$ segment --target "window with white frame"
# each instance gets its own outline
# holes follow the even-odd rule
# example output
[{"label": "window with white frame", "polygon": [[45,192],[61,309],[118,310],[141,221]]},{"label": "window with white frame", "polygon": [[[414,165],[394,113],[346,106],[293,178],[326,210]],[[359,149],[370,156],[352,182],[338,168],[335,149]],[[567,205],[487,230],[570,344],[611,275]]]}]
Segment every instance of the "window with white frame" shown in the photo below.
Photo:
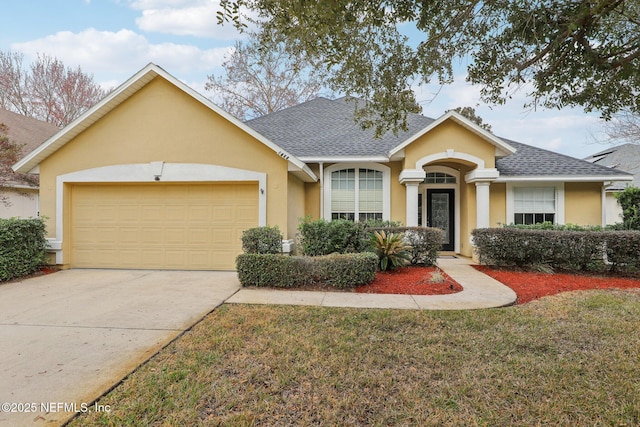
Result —
[{"label": "window with white frame", "polygon": [[364,168],[346,168],[331,172],[331,219],[345,219],[353,221],[363,221],[373,219],[383,219],[384,198],[383,187],[383,172],[377,170]]},{"label": "window with white frame", "polygon": [[556,187],[513,187],[514,200],[514,224],[536,224],[546,222],[556,223],[557,204],[556,201]]}]

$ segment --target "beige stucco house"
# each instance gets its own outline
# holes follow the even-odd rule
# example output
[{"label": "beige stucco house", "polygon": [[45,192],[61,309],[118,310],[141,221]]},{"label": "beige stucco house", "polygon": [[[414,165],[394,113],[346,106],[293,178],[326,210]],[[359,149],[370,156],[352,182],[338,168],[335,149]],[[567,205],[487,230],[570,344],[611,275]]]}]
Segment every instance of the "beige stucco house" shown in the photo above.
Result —
[{"label": "beige stucco house", "polygon": [[317,99],[243,124],[156,65],[151,63],[79,118],[14,165],[17,171],[40,173],[40,212],[46,216],[55,263],[72,267],[173,269],[234,269],[234,259],[241,250],[240,235],[245,228],[262,225],[278,226],[286,238],[282,245],[287,251],[294,239],[299,219],[308,215],[314,218],[388,219],[412,226],[436,226],[447,230],[446,249],[471,256],[470,231],[475,228],[517,222],[553,221],[557,223],[604,224],[604,182],[632,179],[626,173],[499,138],[452,111],[435,120],[411,114],[407,131],[377,139],[353,121],[353,106],[346,100]]},{"label": "beige stucco house", "polygon": [[[39,213],[39,203],[37,177],[27,177],[10,172],[0,180],[0,218],[24,218],[37,217]],[[0,108],[0,123],[8,127],[7,136],[10,142],[19,146],[21,155],[26,155],[59,130],[55,125],[28,117]]]}]

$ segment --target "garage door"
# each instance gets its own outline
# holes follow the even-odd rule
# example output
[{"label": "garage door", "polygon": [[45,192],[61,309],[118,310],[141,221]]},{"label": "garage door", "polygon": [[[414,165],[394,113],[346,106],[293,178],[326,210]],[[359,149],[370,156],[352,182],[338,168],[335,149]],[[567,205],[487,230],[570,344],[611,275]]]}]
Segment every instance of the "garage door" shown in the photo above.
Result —
[{"label": "garage door", "polygon": [[258,184],[190,184],[74,185],[71,192],[71,239],[72,245],[71,266],[81,268],[111,268],[231,270],[235,269],[235,258],[241,251],[241,231],[258,225]]}]

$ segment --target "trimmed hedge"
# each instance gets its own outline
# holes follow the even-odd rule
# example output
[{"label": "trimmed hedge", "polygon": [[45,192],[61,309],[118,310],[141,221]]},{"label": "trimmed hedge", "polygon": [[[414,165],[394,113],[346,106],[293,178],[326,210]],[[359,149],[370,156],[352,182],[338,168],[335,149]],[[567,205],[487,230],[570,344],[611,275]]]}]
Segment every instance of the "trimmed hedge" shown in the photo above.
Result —
[{"label": "trimmed hedge", "polygon": [[444,240],[444,232],[438,228],[420,227],[385,227],[383,228],[372,228],[368,231],[384,231],[388,233],[403,233],[405,242],[411,246],[411,256],[410,263],[414,265],[416,264],[427,265],[435,265],[439,253],[442,249],[442,245]]},{"label": "trimmed hedge", "polygon": [[355,253],[362,252],[368,249],[369,245],[370,233],[366,231],[367,224],[345,220],[339,220],[329,221],[321,219],[313,221],[307,218],[299,224],[299,237],[302,254],[309,256],[317,256],[326,255],[334,253]]},{"label": "trimmed hedge", "polygon": [[472,235],[477,254],[481,263],[502,266],[515,266],[521,268],[546,267],[559,270],[577,272],[598,272],[615,271],[627,274],[637,274],[640,270],[640,232],[630,231],[568,231],[508,228],[486,228],[473,230]]},{"label": "trimmed hedge", "polygon": [[45,253],[47,246],[47,242],[45,236],[45,225],[43,220],[39,218],[33,219],[20,219],[12,218],[10,219],[0,219],[0,281],[5,281],[24,276],[32,273],[38,270],[45,262]]},{"label": "trimmed hedge", "polygon": [[236,267],[240,282],[243,286],[274,287],[290,288],[322,283],[331,285],[337,288],[349,288],[370,283],[375,277],[378,259],[374,253],[356,253],[354,254],[336,254],[315,257],[297,256],[286,256],[271,254],[240,254],[236,260]]},{"label": "trimmed hedge", "polygon": [[278,254],[282,252],[282,242],[283,238],[282,234],[277,226],[271,227],[265,226],[247,229],[243,231],[241,239],[242,241],[242,248],[245,253],[272,254]]}]

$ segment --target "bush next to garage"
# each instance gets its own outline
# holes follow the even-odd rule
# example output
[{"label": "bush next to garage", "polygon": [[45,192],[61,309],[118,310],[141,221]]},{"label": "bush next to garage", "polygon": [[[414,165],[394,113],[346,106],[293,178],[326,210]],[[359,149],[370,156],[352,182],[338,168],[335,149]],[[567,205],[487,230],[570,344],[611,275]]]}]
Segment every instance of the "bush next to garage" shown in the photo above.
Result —
[{"label": "bush next to garage", "polygon": [[272,254],[252,254],[246,253],[238,256],[236,260],[236,267],[239,279],[243,286],[273,287],[293,288],[317,284],[326,284],[338,288],[349,288],[370,283],[374,279],[377,265],[377,257],[371,253],[337,254],[316,257],[296,256],[287,256]]},{"label": "bush next to garage", "polygon": [[507,227],[505,228],[489,228],[473,230],[472,235],[477,254],[481,263],[503,266],[513,266],[521,268],[548,268],[554,270],[577,272],[589,271],[594,272],[614,271],[626,274],[637,274],[640,270],[640,232],[630,231],[571,231],[547,229],[524,229]]},{"label": "bush next to garage", "polygon": [[47,244],[45,236],[45,225],[43,219],[13,219],[0,219],[0,281],[4,281],[9,280],[30,274],[38,270],[44,263]]},{"label": "bush next to garage", "polygon": [[272,227],[268,226],[263,226],[244,230],[241,238],[242,242],[242,248],[245,253],[264,254],[277,254],[282,252],[282,242],[283,238],[282,234],[277,226]]},{"label": "bush next to garage", "polygon": [[340,220],[328,221],[323,219],[317,220],[312,220],[307,217],[302,220],[299,226],[299,243],[301,248],[302,254],[309,256],[317,256],[326,255],[334,253],[352,253],[363,252],[368,248],[370,236],[365,223],[356,222],[345,220]]}]

